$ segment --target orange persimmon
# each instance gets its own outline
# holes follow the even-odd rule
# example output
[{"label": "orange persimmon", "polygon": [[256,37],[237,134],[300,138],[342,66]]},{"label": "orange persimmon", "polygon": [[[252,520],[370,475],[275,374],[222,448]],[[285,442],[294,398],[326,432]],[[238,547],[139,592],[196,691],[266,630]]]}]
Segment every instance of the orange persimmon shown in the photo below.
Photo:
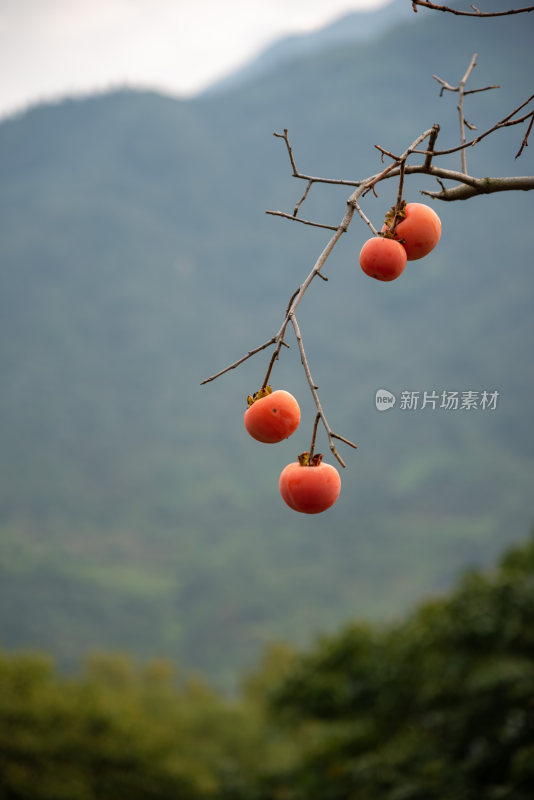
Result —
[{"label": "orange persimmon", "polygon": [[406,252],[403,246],[394,239],[380,236],[375,236],[365,242],[360,252],[359,261],[362,269],[367,275],[382,281],[390,281],[396,279],[404,270],[407,260]]},{"label": "orange persimmon", "polygon": [[[400,221],[395,225],[394,238],[400,240],[406,252],[408,261],[420,259],[432,251],[437,244],[441,236],[441,222],[439,216],[430,206],[420,203],[407,203],[402,208]],[[392,224],[392,213],[394,209],[386,216],[386,223],[381,230],[388,231],[388,223]]]},{"label": "orange persimmon", "polygon": [[277,390],[273,392],[270,386],[266,387],[252,397],[248,398],[248,407],[244,415],[244,424],[249,434],[255,439],[264,443],[277,443],[291,436],[298,427],[300,420],[300,409],[297,401],[293,395],[284,390]]},{"label": "orange persimmon", "polygon": [[333,466],[322,461],[322,455],[314,456],[310,461],[308,453],[303,453],[296,462],[290,463],[282,470],[279,481],[279,487],[282,498],[290,508],[301,513],[312,514],[320,513],[331,507],[338,498],[341,486],[341,480],[338,472]]}]

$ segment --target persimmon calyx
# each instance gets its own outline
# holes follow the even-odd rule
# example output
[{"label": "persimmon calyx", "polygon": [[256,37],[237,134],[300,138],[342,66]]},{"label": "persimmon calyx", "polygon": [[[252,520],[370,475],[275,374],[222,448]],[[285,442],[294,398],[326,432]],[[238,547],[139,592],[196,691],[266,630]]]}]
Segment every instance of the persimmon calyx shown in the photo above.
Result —
[{"label": "persimmon calyx", "polygon": [[252,395],[248,395],[247,400],[247,405],[250,407],[255,401],[267,396],[273,392],[271,385],[267,385],[260,389]]},{"label": "persimmon calyx", "polygon": [[312,455],[310,452],[302,452],[298,457],[298,461],[301,466],[309,466],[314,467],[319,466],[323,458],[323,454],[320,453]]},{"label": "persimmon calyx", "polygon": [[392,232],[387,226],[386,230],[379,232],[378,235],[379,237],[389,239],[395,240],[402,244],[405,244],[405,239],[398,237],[396,233]]},{"label": "persimmon calyx", "polygon": [[[392,206],[390,210],[386,213],[384,223],[387,227],[388,230],[385,233],[386,237],[388,234],[395,236],[391,232],[390,228],[395,218],[396,210],[396,206]],[[402,220],[406,218],[406,200],[402,200],[399,209],[397,213],[397,224]]]}]

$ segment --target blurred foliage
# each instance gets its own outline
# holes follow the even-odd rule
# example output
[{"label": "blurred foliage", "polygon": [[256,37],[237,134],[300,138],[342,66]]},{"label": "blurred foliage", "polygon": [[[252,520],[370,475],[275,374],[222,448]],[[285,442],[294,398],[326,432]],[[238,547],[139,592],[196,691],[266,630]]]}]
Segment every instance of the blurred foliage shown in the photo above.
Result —
[{"label": "blurred foliage", "polygon": [[143,668],[137,668],[123,655],[102,654],[89,659],[82,676],[69,679],[62,678],[53,669],[50,661],[38,655],[2,656],[0,660],[0,799],[7,800],[96,800],[175,798],[194,800],[201,798],[236,798],[255,778],[268,760],[278,759],[277,746],[260,728],[258,711],[233,701],[223,700],[200,679],[175,675],[172,665],[166,662],[150,662]]},{"label": "blurred foliage", "polygon": [[0,800],[151,800],[436,800],[531,800],[534,774],[534,533],[528,542],[509,551],[494,571],[468,573],[449,596],[427,601],[403,620],[387,626],[352,623],[333,636],[319,640],[309,652],[298,654],[282,644],[270,646],[258,666],[244,677],[239,696],[224,699],[199,678],[178,672],[169,661],[152,661],[139,668],[125,655],[98,653],[88,659],[80,676],[66,678],[54,670],[50,660],[40,655],[0,655]]},{"label": "blurred foliage", "polygon": [[271,703],[276,716],[292,729],[302,731],[306,744],[295,769],[285,776],[275,776],[273,784],[283,797],[305,800],[409,800],[496,800],[502,798],[529,800],[534,783],[534,534],[526,545],[510,550],[493,573],[468,573],[451,596],[428,601],[405,620],[386,627],[351,625],[335,636],[326,638],[297,662],[284,682],[272,690]]}]

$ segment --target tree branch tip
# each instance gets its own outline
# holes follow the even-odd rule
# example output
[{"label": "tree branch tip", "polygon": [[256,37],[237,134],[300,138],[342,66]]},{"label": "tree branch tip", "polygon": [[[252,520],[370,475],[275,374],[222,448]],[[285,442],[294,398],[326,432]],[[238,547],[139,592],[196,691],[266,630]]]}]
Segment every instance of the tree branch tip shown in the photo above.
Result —
[{"label": "tree branch tip", "polygon": [[523,13],[527,13],[534,10],[534,6],[530,6],[516,9],[511,9],[503,11],[489,12],[481,12],[475,5],[471,4],[472,11],[466,11],[434,3],[429,0],[412,0],[412,9],[417,12],[417,6],[421,6],[430,9],[443,12],[448,12],[454,15],[463,16],[468,16],[478,18],[498,17]]},{"label": "tree branch tip", "polygon": [[330,444],[330,449],[332,453],[342,468],[346,468],[346,464],[342,458],[333,444]]},{"label": "tree branch tip", "polygon": [[359,448],[356,444],[344,437],[340,435],[333,432],[331,432],[330,435],[355,449]]},{"label": "tree branch tip", "polygon": [[269,215],[278,216],[293,221],[299,222],[303,224],[328,230],[337,231],[338,227],[303,219],[296,216],[288,214],[284,212],[268,210],[264,212]]}]

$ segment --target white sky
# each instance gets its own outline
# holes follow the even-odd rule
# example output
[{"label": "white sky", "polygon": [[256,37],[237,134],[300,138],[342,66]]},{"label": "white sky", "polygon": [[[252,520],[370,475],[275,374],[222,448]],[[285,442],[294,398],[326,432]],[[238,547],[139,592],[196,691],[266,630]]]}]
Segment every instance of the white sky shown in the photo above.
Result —
[{"label": "white sky", "polygon": [[100,90],[123,85],[158,88],[173,94],[186,95],[194,93],[245,62],[259,50],[283,34],[312,30],[325,24],[345,12],[384,5],[388,0],[0,0],[0,115],[4,116],[39,100],[56,98],[66,94]]}]

